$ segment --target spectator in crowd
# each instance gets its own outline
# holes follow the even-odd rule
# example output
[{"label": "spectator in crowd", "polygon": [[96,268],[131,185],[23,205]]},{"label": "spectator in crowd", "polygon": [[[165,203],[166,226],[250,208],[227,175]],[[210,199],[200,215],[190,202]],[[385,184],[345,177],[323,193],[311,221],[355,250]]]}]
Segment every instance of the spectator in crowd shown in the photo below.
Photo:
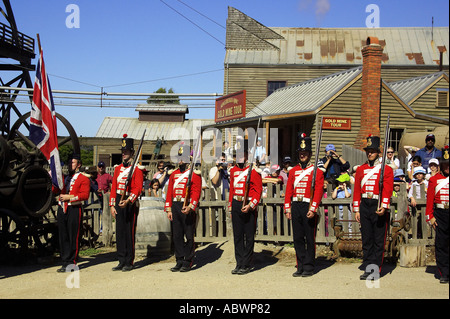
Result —
[{"label": "spectator in crowd", "polygon": [[152,179],[158,179],[160,184],[160,187],[164,187],[166,183],[169,179],[168,169],[167,165],[165,165],[164,161],[159,161],[157,165],[157,172],[155,172]]},{"label": "spectator in crowd", "polygon": [[[404,176],[406,176],[403,174],[403,178],[398,171],[400,170],[403,172],[401,169],[398,169],[395,174],[394,177],[394,184],[392,197],[398,197],[401,190],[401,185],[405,183],[406,183]],[[394,220],[397,220],[398,218],[398,213],[397,208],[396,206],[394,213]]]},{"label": "spectator in crowd", "polygon": [[158,179],[155,178],[150,181],[149,194],[150,197],[161,197],[159,192],[158,191],[160,188],[160,183]]},{"label": "spectator in crowd", "polygon": [[[350,177],[347,173],[343,173],[345,174],[342,174],[336,179],[337,185],[333,191],[332,194],[332,199],[341,198],[351,198]],[[339,220],[344,220],[344,209],[343,205],[338,205],[339,211]],[[348,220],[352,219],[350,207],[348,204]]]},{"label": "spectator in crowd", "polygon": [[[400,167],[400,163],[399,159],[394,157],[394,151],[393,147],[388,147],[386,154],[386,165],[389,165],[394,171]],[[381,160],[380,161],[381,163]]]},{"label": "spectator in crowd", "polygon": [[267,197],[267,191],[268,187],[273,186],[273,194],[275,194],[276,190],[275,185],[278,184],[283,184],[283,180],[280,174],[281,169],[279,165],[272,165],[269,170],[269,174],[267,174],[263,172],[263,174],[261,174],[262,178],[263,188],[263,197]]},{"label": "spectator in crowd", "polygon": [[354,186],[355,180],[356,171],[359,165],[354,165],[356,166],[353,166],[350,172],[350,184]]},{"label": "spectator in crowd", "polygon": [[291,164],[292,162],[290,157],[284,157],[283,162],[283,167],[280,171],[280,175],[283,180],[283,185],[286,185],[288,179],[288,175],[289,171],[292,167]]},{"label": "spectator in crowd", "polygon": [[233,161],[233,150],[230,146],[228,141],[226,140],[223,142],[222,151],[224,154],[226,161],[229,163]]},{"label": "spectator in crowd", "polygon": [[220,200],[225,200],[225,193],[227,189],[229,192],[229,179],[228,164],[226,161],[225,153],[222,153],[221,157],[216,161],[216,166],[211,167],[209,174],[209,178],[211,182],[211,185],[215,191],[215,195],[217,200],[222,199]]},{"label": "spectator in crowd", "polygon": [[415,168],[421,166],[422,162],[422,160],[420,156],[417,155],[412,158],[411,166],[408,168],[407,172],[409,181],[412,181],[413,179],[413,173]]},{"label": "spectator in crowd", "polygon": [[267,161],[268,161],[266,150],[264,146],[262,146],[262,141],[261,137],[258,137],[257,140],[256,148],[255,153],[255,157],[254,161],[258,161],[260,163],[264,163]]},{"label": "spectator in crowd", "polygon": [[416,153],[419,149],[418,147],[412,146],[404,146],[404,151],[405,151],[407,155],[407,159],[408,163],[410,163],[412,159],[416,154]]},{"label": "spectator in crowd", "polygon": [[426,143],[425,147],[421,149],[416,152],[416,155],[421,157],[421,163],[422,167],[426,170],[428,169],[429,161],[429,159],[442,157],[442,151],[438,149],[434,146],[435,144],[435,138],[434,134],[431,133],[426,136],[425,143]]},{"label": "spectator in crowd", "polygon": [[263,177],[263,184],[265,183],[282,184],[283,182],[283,180],[280,174],[281,169],[279,165],[272,165],[270,169],[270,174],[265,177]]},{"label": "spectator in crowd", "polygon": [[402,169],[399,168],[394,171],[394,179],[397,178],[404,182],[406,182],[406,177]]},{"label": "spectator in crowd", "polygon": [[344,159],[341,155],[337,154],[334,144],[328,144],[325,149],[326,156],[322,158],[319,162],[323,165],[324,170],[325,168],[324,179],[328,179],[332,178],[334,182],[342,173],[347,171],[350,167],[349,162]]},{"label": "spectator in crowd", "polygon": [[101,211],[103,208],[103,195],[110,192],[111,185],[113,180],[112,176],[108,173],[106,173],[106,166],[104,162],[100,161],[97,166],[97,172],[98,172],[96,180],[98,187],[97,193],[99,200]]},{"label": "spectator in crowd", "polygon": [[435,158],[434,158],[430,160],[429,163],[428,171],[426,175],[426,180],[428,180],[433,176],[439,173],[439,160]]},{"label": "spectator in crowd", "polygon": [[428,183],[429,182],[425,179],[426,171],[423,167],[419,166],[415,167],[413,176],[414,180],[412,184],[408,194],[408,198],[410,199],[412,207],[416,207],[417,203],[416,204],[416,199],[421,199],[421,196],[420,187],[423,183],[425,186],[425,192],[426,194]]}]

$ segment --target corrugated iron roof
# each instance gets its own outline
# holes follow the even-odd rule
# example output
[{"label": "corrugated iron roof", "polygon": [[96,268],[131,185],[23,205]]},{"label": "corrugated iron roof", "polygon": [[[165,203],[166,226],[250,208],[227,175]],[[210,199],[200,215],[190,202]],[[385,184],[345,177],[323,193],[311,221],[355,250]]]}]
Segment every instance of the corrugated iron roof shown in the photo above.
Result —
[{"label": "corrugated iron roof", "polygon": [[390,28],[289,28],[275,27],[271,29],[281,35],[284,39],[266,39],[280,50],[248,50],[239,48],[226,50],[225,64],[288,64],[345,65],[362,65],[361,49],[365,44],[368,37],[377,37],[384,48],[382,65],[439,65],[440,51],[443,51],[443,65],[449,65],[449,27],[412,27]]},{"label": "corrugated iron roof", "polygon": [[139,111],[141,111],[146,112],[144,111],[151,112],[180,112],[189,113],[188,110],[188,106],[186,105],[179,105],[159,104],[138,104],[136,109],[134,110]]},{"label": "corrugated iron roof", "polygon": [[265,99],[256,107],[246,114],[248,119],[256,116],[261,116],[296,113],[313,111],[320,107],[342,89],[362,72],[362,67],[357,67],[351,69],[307,81],[281,88],[275,91]]},{"label": "corrugated iron roof", "polygon": [[[144,140],[156,140],[163,137],[167,141],[178,141],[184,139],[195,138],[198,127],[212,124],[215,120],[203,119],[192,119],[181,122],[156,122],[140,121],[136,118],[114,117],[105,117],[97,132],[95,137],[104,138],[122,138],[125,133],[131,138],[136,139],[141,139],[144,130],[147,129]],[[210,140],[212,132],[208,133],[206,132],[202,137]]]},{"label": "corrugated iron roof", "polygon": [[447,73],[443,72],[439,72],[423,76],[399,81],[386,83],[403,101],[409,104],[422,92],[429,87],[443,75]]}]

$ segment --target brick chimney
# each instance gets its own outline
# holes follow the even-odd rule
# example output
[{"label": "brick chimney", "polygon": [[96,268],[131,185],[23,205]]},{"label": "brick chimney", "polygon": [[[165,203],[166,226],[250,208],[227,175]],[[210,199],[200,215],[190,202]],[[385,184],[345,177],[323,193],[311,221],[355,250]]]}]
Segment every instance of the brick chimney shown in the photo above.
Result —
[{"label": "brick chimney", "polygon": [[368,37],[365,45],[362,49],[363,60],[362,81],[361,114],[361,127],[355,140],[354,147],[362,150],[366,143],[366,137],[370,134],[377,136],[380,136],[380,111],[381,89],[381,62],[383,49],[379,43],[378,38],[374,37]]}]

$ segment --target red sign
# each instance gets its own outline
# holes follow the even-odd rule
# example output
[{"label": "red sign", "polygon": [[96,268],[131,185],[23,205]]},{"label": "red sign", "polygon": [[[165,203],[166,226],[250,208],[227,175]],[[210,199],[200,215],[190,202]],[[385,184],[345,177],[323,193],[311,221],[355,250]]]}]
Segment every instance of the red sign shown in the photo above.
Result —
[{"label": "red sign", "polygon": [[322,126],[323,129],[334,130],[351,130],[351,118],[347,118],[329,117],[323,117],[323,121]]},{"label": "red sign", "polygon": [[246,92],[247,91],[243,90],[238,92],[224,96],[220,98],[216,99],[215,106],[215,123],[219,122],[245,117],[246,113]]}]

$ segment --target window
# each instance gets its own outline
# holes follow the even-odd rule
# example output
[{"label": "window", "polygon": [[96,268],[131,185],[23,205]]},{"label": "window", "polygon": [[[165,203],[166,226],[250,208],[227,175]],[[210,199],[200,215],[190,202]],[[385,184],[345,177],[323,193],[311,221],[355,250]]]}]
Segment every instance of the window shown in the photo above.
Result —
[{"label": "window", "polygon": [[268,96],[274,92],[274,91],[278,89],[286,86],[286,81],[268,81],[267,88],[267,96]]},{"label": "window", "polygon": [[397,152],[398,155],[399,150],[400,140],[403,134],[404,130],[405,129],[391,129],[390,132],[390,137],[389,146],[393,147],[395,149],[393,150]]},{"label": "window", "polygon": [[438,88],[437,90],[436,88],[436,107],[449,107],[449,89],[442,88]]}]

